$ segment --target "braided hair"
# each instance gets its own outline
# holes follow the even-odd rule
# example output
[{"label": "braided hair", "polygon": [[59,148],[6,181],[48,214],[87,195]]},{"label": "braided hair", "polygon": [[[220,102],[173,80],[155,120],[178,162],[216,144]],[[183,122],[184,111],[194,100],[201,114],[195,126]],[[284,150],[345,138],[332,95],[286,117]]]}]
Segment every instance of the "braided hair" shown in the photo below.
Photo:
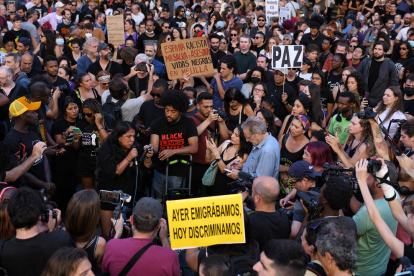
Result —
[{"label": "braided hair", "polygon": [[[88,98],[90,99],[87,99],[83,102],[82,109],[86,108],[90,109],[93,113],[98,113],[102,115],[101,124],[104,129],[105,127],[104,113],[102,111],[102,106],[99,102],[99,101],[93,98]],[[103,142],[103,140],[101,136],[99,136],[99,146],[101,146]]]}]

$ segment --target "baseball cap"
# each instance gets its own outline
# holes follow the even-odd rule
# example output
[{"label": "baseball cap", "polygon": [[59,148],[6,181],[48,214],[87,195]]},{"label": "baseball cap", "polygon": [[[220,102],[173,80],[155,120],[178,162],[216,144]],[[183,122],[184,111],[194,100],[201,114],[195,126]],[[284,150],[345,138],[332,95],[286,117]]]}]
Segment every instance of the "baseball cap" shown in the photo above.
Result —
[{"label": "baseball cap", "polygon": [[218,21],[216,25],[217,28],[219,29],[224,28],[224,22],[222,21]]},{"label": "baseball cap", "polygon": [[98,50],[98,53],[106,47],[109,45],[105,43],[100,43],[97,50]]},{"label": "baseball cap", "polygon": [[55,8],[60,8],[65,6],[62,2],[58,2],[55,4]]},{"label": "baseball cap", "polygon": [[[161,203],[153,198],[149,197],[142,197],[136,204],[134,210],[134,215],[137,215],[141,220],[150,221],[156,221],[161,219],[162,217],[163,209]],[[149,214],[153,217],[151,219],[143,217],[139,214]]]},{"label": "baseball cap", "polygon": [[348,19],[356,20],[356,15],[354,14],[350,14],[345,18]]},{"label": "baseball cap", "polygon": [[257,18],[261,18],[261,17],[266,19],[266,18],[265,14],[261,14],[257,16]]},{"label": "baseball cap", "polygon": [[13,117],[17,117],[21,115],[27,111],[30,111],[39,109],[41,105],[41,102],[32,102],[24,96],[20,98],[19,98],[11,103],[9,107],[9,110]]},{"label": "baseball cap", "polygon": [[18,41],[18,42],[22,43],[25,47],[32,45],[31,44],[30,40],[26,37],[20,37]]},{"label": "baseball cap", "polygon": [[274,70],[276,71],[274,72],[279,71],[286,75],[288,74],[288,69],[286,68],[275,68]]},{"label": "baseball cap", "polygon": [[259,5],[260,6],[257,6],[255,10],[258,11],[263,11],[264,10],[263,6]]},{"label": "baseball cap", "polygon": [[293,163],[289,168],[288,172],[289,176],[296,178],[298,178],[302,177],[306,175],[312,177],[312,178],[316,178],[316,177],[321,175],[315,172],[313,167],[310,163],[306,161],[301,160]]}]

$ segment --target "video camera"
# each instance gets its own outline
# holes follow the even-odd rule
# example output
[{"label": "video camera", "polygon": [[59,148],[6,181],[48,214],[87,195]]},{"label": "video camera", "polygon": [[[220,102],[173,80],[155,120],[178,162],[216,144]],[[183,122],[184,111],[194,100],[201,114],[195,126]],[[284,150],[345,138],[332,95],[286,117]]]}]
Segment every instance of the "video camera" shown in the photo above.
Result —
[{"label": "video camera", "polygon": [[373,111],[374,110],[370,107],[367,107],[363,109],[365,110],[357,113],[357,117],[360,119],[366,119],[364,120],[371,119],[375,119],[378,113]]},{"label": "video camera", "polygon": [[319,204],[319,198],[306,192],[304,192],[297,190],[296,195],[296,199],[298,200],[302,200],[303,204],[308,210],[308,221],[310,221],[315,218],[317,218],[322,211],[323,211],[323,207]]},{"label": "video camera", "polygon": [[135,68],[135,71],[148,72],[147,67],[146,68],[147,63],[143,61],[143,62],[138,63]]},{"label": "video camera", "polygon": [[217,114],[224,120],[227,120],[227,113],[220,108],[217,108],[215,112]]},{"label": "video camera", "polygon": [[253,200],[251,194],[252,196],[252,187],[255,177],[253,177],[248,173],[241,171],[239,171],[238,175],[239,179],[235,181],[228,183],[229,186],[230,184],[230,189],[232,193],[246,192],[250,193],[249,194],[245,200],[246,205],[249,209],[254,210],[255,210],[255,208]]},{"label": "video camera", "polygon": [[114,212],[114,217],[116,220],[120,218],[120,215],[122,215],[125,222],[129,208],[126,206],[124,206],[125,203],[129,203],[131,200],[131,196],[127,194],[123,193],[123,191],[119,190],[111,191],[105,190],[101,190],[100,193],[100,201],[102,202],[109,203],[115,205],[117,205]]}]

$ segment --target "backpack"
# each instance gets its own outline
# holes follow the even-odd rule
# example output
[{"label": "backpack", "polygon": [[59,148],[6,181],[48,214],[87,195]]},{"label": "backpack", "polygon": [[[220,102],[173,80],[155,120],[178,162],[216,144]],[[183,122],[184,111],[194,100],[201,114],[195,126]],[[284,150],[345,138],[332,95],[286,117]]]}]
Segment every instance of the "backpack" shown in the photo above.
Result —
[{"label": "backpack", "polygon": [[103,105],[102,110],[103,112],[112,116],[115,118],[116,124],[121,121],[122,121],[122,111],[121,109],[122,105],[127,101],[123,98],[121,99],[116,102],[117,103],[112,102],[112,96],[108,96],[105,103]]},{"label": "backpack", "polygon": [[241,255],[243,256],[234,256],[230,257],[230,261],[232,265],[233,269],[233,275],[236,276],[258,276],[257,272],[253,270],[253,266],[257,263],[258,260],[250,256],[246,255]]}]

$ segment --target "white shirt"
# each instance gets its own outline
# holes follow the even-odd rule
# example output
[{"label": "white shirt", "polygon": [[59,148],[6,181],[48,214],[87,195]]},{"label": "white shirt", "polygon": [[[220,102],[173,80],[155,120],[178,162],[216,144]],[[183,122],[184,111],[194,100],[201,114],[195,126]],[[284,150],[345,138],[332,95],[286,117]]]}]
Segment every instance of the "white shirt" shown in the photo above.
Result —
[{"label": "white shirt", "polygon": [[410,28],[409,27],[405,27],[407,28],[403,28],[402,31],[401,29],[396,38],[397,39],[401,41],[406,41],[407,39],[407,33]]},{"label": "white shirt", "polygon": [[[389,126],[389,134],[392,139],[396,133],[398,129],[398,124],[396,123],[392,123],[390,127],[390,120],[395,119],[402,119],[407,120],[406,116],[401,111],[397,111],[386,121],[384,121],[390,111],[389,107],[388,109],[387,107],[386,110],[379,115],[379,119],[378,122],[381,126],[381,120],[383,123],[383,125],[387,131]],[[383,136],[385,136],[384,133]]]},{"label": "white shirt", "polygon": [[145,15],[143,13],[139,12],[138,15],[133,14],[133,13],[131,14],[132,18],[135,22],[136,26],[136,31],[137,29],[138,31],[139,25],[145,17]]},{"label": "white shirt", "polygon": [[[144,102],[142,97],[138,97],[138,98],[131,99],[127,99],[125,103],[123,104],[121,108],[122,114],[122,120],[132,122],[134,116],[138,114],[140,110],[140,108],[143,103]],[[110,96],[110,91],[106,90],[102,95],[101,99],[102,105],[105,104],[107,97]],[[112,98],[112,102],[116,103],[119,100]]]}]

